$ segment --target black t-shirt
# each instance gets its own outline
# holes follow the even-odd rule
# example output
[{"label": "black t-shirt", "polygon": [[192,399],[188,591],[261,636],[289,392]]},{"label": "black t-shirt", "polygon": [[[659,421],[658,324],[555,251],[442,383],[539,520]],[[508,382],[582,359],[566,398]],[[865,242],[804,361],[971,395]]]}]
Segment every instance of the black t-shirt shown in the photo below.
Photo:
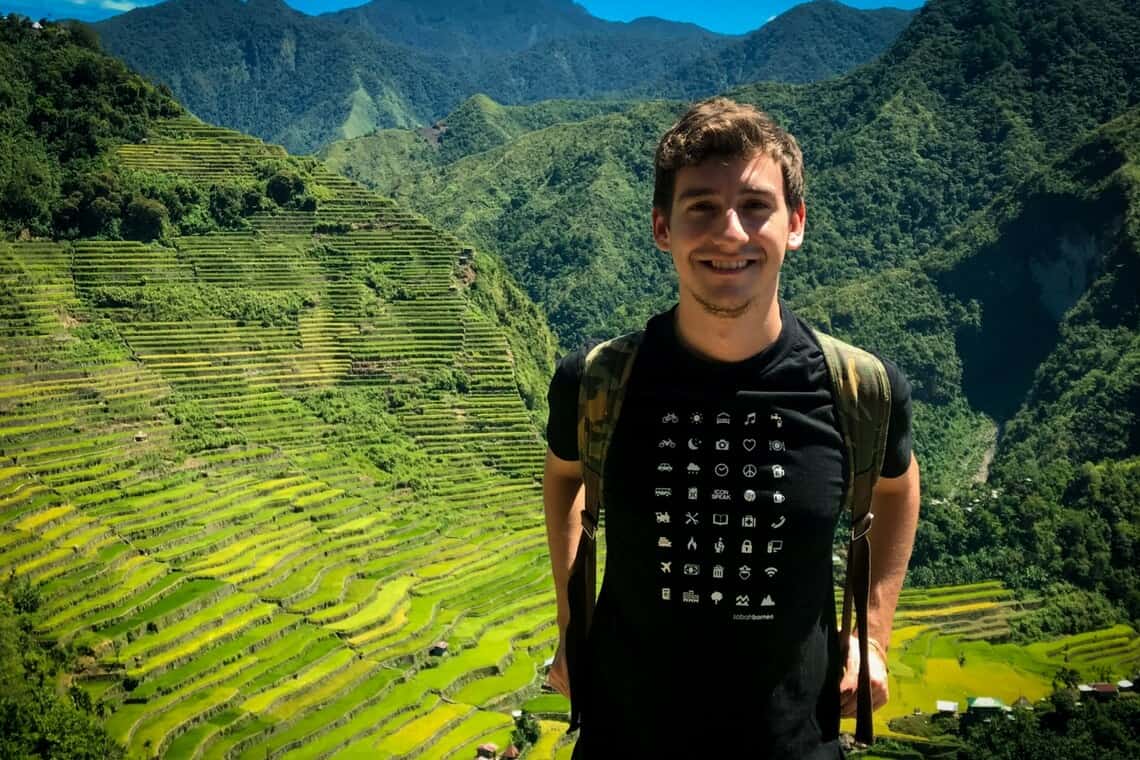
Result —
[{"label": "black t-shirt", "polygon": [[[607,549],[605,573],[590,636],[590,689],[575,757],[609,757],[620,751],[663,756],[730,748],[735,757],[837,758],[839,660],[834,599],[832,542],[842,503],[845,457],[824,357],[808,328],[781,303],[783,327],[777,340],[760,354],[733,364],[699,358],[678,343],[672,310],[649,320],[606,460],[603,516]],[[549,391],[548,442],[554,455],[577,461],[578,388],[585,351],[566,356],[559,364]],[[909,384],[894,365],[884,360],[892,388],[892,409],[883,476],[898,477],[909,467],[911,445]]]}]

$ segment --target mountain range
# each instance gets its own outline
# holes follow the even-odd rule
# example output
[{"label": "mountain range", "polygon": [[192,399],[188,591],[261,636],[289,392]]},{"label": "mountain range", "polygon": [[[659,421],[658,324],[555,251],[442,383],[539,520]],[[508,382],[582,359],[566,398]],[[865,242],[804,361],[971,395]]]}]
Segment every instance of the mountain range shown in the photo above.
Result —
[{"label": "mountain range", "polygon": [[768,79],[799,83],[834,76],[875,57],[903,30],[913,13],[894,9],[859,11],[829,0],[817,0],[796,7],[745,37],[718,35],[693,25],[648,18],[625,23],[600,20],[569,0],[531,2],[446,0],[428,6],[408,0],[385,1],[314,17],[294,11],[279,0],[169,0],[158,5],[134,10],[95,24],[104,48],[156,81],[166,83],[181,102],[201,118],[274,141],[295,152],[309,152],[335,139],[365,135],[380,127],[430,125],[473,93],[485,93],[503,104],[530,103],[544,99],[610,96],[683,97],[710,95],[727,86]]},{"label": "mountain range", "polygon": [[[1140,92],[1140,10],[1125,0],[931,0],[881,58],[842,77],[802,86],[755,82],[728,94],[769,111],[801,140],[807,166],[808,221],[805,246],[789,257],[782,274],[782,295],[815,323],[898,360],[914,386],[918,450],[928,494],[955,499],[976,480],[1018,492],[993,508],[993,520],[962,522],[960,507],[928,510],[915,560],[928,582],[1010,577],[1017,555],[1072,581],[1093,576],[1136,614],[1135,579],[1110,581],[1108,567],[1126,568],[1133,557],[1126,520],[1085,507],[1087,496],[1078,496],[1081,467],[1135,459],[1137,447],[1137,381],[1130,371],[1138,350],[1135,131]],[[639,101],[625,105],[576,103],[577,122],[558,103],[510,107],[474,97],[441,122],[442,132],[392,131],[332,144],[321,154],[328,165],[408,204],[458,235],[498,254],[547,315],[565,350],[638,327],[674,299],[676,284],[669,261],[652,244],[649,225],[655,141],[686,107],[681,101]],[[1065,550],[1095,552],[1114,545],[1102,570],[1063,571]],[[1051,539],[1020,534],[1015,525],[1037,524],[1037,531],[1054,531],[1085,514],[1066,550]]]}]

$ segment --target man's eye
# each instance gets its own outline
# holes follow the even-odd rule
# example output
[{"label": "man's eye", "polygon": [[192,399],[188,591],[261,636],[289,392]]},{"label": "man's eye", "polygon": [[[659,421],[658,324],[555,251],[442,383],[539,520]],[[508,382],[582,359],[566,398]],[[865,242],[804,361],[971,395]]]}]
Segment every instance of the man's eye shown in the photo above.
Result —
[{"label": "man's eye", "polygon": [[701,212],[708,212],[713,210],[714,208],[713,204],[708,202],[699,202],[693,204],[689,207],[690,211]]}]

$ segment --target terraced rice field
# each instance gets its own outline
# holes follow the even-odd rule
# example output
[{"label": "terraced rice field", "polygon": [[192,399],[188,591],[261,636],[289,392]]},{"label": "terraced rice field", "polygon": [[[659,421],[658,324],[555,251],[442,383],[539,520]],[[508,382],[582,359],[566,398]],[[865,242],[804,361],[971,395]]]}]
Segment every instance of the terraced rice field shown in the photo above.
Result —
[{"label": "terraced rice field", "polygon": [[[538,669],[553,648],[553,602],[544,552],[539,485],[542,445],[518,392],[506,339],[498,324],[471,304],[461,280],[462,245],[420,218],[336,175],[317,172],[323,199],[317,212],[286,212],[254,218],[251,232],[177,238],[168,246],[102,241],[0,244],[0,414],[0,570],[32,578],[43,590],[40,631],[90,654],[73,679],[111,709],[106,726],[134,757],[467,757],[484,741],[509,744],[510,712],[537,689]],[[124,147],[119,156],[128,167],[179,173],[204,181],[251,172],[259,160],[282,155],[259,141],[185,119],[168,123],[145,144]],[[151,322],[105,296],[109,289],[172,285],[201,285],[240,292],[305,294],[306,307],[287,325],[213,318]],[[328,413],[328,390],[347,391],[382,404],[403,389],[408,402],[393,407],[391,430]],[[400,438],[417,453],[419,484],[403,482],[370,451]],[[461,370],[465,387],[422,391],[439,370]],[[367,274],[380,271],[397,295],[367,286]],[[436,663],[427,649],[442,638],[453,652]]]},{"label": "terraced rice field", "polygon": [[[110,710],[106,727],[136,757],[210,758],[469,757],[482,741],[508,744],[512,710],[523,705],[550,717],[566,711],[564,699],[538,695],[539,667],[554,650],[553,608],[537,478],[543,447],[518,394],[505,335],[466,295],[461,244],[416,216],[342,178],[318,171],[322,200],[316,212],[285,212],[253,218],[251,232],[177,238],[168,247],[104,241],[0,244],[0,572],[29,577],[41,587],[40,632],[87,653],[73,679]],[[1127,628],[1024,648],[989,645],[1020,609],[996,583],[905,593],[891,651],[893,701],[880,720],[979,691],[1009,699],[1042,693],[1059,662],[1090,669],[1137,662],[1137,636]],[[128,167],[178,173],[206,182],[252,171],[258,161],[283,154],[251,138],[184,119],[168,123],[142,145],[124,147],[119,156]],[[109,288],[158,287],[174,283],[265,294],[303,294],[306,306],[293,322],[238,321],[217,315],[186,320],[148,320],[104,296]],[[546,720],[532,758],[568,757],[571,747],[562,722]],[[391,407],[384,425],[355,417],[346,398]],[[402,474],[385,450],[399,442],[416,463],[418,483]],[[465,385],[429,390],[438,372],[460,370]],[[432,659],[427,650],[440,639],[450,642],[450,655]],[[379,272],[391,290],[367,285]]]}]

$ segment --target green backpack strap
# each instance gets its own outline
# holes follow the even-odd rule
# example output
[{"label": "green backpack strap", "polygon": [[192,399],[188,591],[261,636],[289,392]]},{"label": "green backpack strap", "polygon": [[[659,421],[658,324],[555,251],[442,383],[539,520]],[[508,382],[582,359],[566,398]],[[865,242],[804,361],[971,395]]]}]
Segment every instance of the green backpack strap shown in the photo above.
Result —
[{"label": "green backpack strap", "polygon": [[585,507],[577,552],[571,569],[568,593],[571,617],[567,632],[566,653],[571,685],[571,731],[580,727],[583,701],[586,691],[586,642],[596,602],[596,536],[601,514],[604,465],[609,444],[620,413],[626,387],[643,334],[637,331],[599,344],[587,354],[579,388],[578,445],[585,491]]},{"label": "green backpack strap", "polygon": [[839,426],[847,453],[847,477],[844,508],[850,511],[852,522],[839,644],[845,657],[852,628],[852,605],[856,614],[860,664],[857,693],[856,741],[870,745],[874,740],[870,675],[868,664],[868,611],[870,576],[870,551],[869,536],[873,515],[870,510],[872,492],[883,465],[891,403],[890,384],[883,363],[874,355],[818,331],[813,331],[824,355],[833,386]]}]

